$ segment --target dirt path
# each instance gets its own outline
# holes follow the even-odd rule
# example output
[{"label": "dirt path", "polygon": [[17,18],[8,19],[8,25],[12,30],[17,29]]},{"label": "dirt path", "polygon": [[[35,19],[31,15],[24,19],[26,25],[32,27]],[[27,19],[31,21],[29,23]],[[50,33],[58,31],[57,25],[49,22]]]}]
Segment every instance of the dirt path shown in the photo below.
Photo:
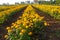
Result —
[{"label": "dirt path", "polygon": [[1,26],[0,24],[0,40],[5,40],[4,37],[5,34],[7,34],[6,28],[7,26],[11,26],[11,23],[15,22],[19,16],[21,16],[26,8],[25,6],[20,12],[18,12],[15,14],[11,16],[10,17],[9,19],[5,21]]}]

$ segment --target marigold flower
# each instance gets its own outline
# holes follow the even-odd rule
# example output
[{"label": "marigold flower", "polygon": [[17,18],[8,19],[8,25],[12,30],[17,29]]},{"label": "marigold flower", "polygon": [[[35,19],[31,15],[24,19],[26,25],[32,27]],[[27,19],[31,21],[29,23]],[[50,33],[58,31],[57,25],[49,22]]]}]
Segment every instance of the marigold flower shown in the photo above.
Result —
[{"label": "marigold flower", "polygon": [[32,35],[32,32],[29,32],[28,35]]},{"label": "marigold flower", "polygon": [[18,34],[23,35],[23,33],[21,32]]},{"label": "marigold flower", "polygon": [[4,14],[0,13],[0,17],[4,16],[2,15]]},{"label": "marigold flower", "polygon": [[14,28],[14,26],[11,26],[11,28]]},{"label": "marigold flower", "polygon": [[12,28],[8,27],[5,29],[9,30]]},{"label": "marigold flower", "polygon": [[8,33],[11,33],[12,31],[13,30],[8,30]]},{"label": "marigold flower", "polygon": [[24,29],[22,29],[21,32],[24,33],[27,31]]},{"label": "marigold flower", "polygon": [[29,26],[26,26],[26,28],[29,28]]},{"label": "marigold flower", "polygon": [[8,35],[6,35],[3,37],[7,39],[8,37]]},{"label": "marigold flower", "polygon": [[46,26],[48,26],[50,25],[46,22],[44,22],[45,27]]},{"label": "marigold flower", "polygon": [[18,28],[20,26],[16,25],[15,28]]}]

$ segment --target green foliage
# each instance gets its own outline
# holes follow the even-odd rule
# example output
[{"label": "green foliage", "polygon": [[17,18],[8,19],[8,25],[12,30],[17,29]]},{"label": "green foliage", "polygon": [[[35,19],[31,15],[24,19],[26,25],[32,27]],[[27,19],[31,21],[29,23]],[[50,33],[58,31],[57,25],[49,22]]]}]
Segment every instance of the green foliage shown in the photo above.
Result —
[{"label": "green foliage", "polygon": [[56,4],[60,4],[60,0],[56,0]]},{"label": "green foliage", "polygon": [[1,15],[0,20],[0,24],[3,23],[6,17],[4,13],[0,13],[1,14],[0,17]]}]

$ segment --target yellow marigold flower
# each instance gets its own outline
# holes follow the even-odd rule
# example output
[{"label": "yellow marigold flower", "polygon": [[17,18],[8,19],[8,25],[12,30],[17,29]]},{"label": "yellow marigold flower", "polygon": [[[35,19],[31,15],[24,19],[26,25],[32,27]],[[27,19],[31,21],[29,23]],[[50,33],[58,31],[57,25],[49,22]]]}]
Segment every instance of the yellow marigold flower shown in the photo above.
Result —
[{"label": "yellow marigold flower", "polygon": [[17,20],[16,24],[20,24],[22,22],[19,20]]},{"label": "yellow marigold flower", "polygon": [[29,28],[29,26],[26,26],[26,28]]},{"label": "yellow marigold flower", "polygon": [[31,27],[30,23],[29,26],[30,27]]},{"label": "yellow marigold flower", "polygon": [[8,35],[6,35],[3,37],[7,39],[8,37]]},{"label": "yellow marigold flower", "polygon": [[0,17],[2,17],[4,15],[0,13]]},{"label": "yellow marigold flower", "polygon": [[8,33],[12,32],[12,30],[8,30]]},{"label": "yellow marigold flower", "polygon": [[46,22],[44,22],[44,25],[46,26],[50,25]]},{"label": "yellow marigold flower", "polygon": [[29,21],[26,21],[26,23],[29,23]]},{"label": "yellow marigold flower", "polygon": [[14,23],[11,24],[14,25]]},{"label": "yellow marigold flower", "polygon": [[23,35],[23,33],[21,32],[18,34]]},{"label": "yellow marigold flower", "polygon": [[41,17],[42,20],[44,17]]},{"label": "yellow marigold flower", "polygon": [[12,26],[16,26],[17,24],[16,23]]},{"label": "yellow marigold flower", "polygon": [[15,28],[18,28],[20,26],[16,25]]},{"label": "yellow marigold flower", "polygon": [[21,32],[24,33],[27,31],[24,29],[22,29]]},{"label": "yellow marigold flower", "polygon": [[9,30],[12,28],[8,27],[5,29]]},{"label": "yellow marigold flower", "polygon": [[23,22],[23,26],[26,26],[28,24],[24,23]]},{"label": "yellow marigold flower", "polygon": [[32,22],[32,20],[29,21]]},{"label": "yellow marigold flower", "polygon": [[21,16],[18,18],[23,18]]},{"label": "yellow marigold flower", "polygon": [[29,32],[28,35],[32,35],[32,32]]},{"label": "yellow marigold flower", "polygon": [[14,28],[14,26],[11,26],[11,28]]},{"label": "yellow marigold flower", "polygon": [[36,19],[36,18],[32,20],[34,21],[38,20]]}]

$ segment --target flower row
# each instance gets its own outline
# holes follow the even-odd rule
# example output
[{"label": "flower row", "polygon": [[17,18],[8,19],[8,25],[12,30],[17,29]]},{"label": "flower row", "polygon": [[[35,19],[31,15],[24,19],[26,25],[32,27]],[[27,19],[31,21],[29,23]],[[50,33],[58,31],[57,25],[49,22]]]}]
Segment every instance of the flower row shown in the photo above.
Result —
[{"label": "flower row", "polygon": [[11,40],[32,40],[31,37],[33,34],[37,32],[37,33],[41,31],[38,31],[41,30],[42,31],[45,27],[45,26],[49,25],[46,21],[42,22],[44,18],[45,17],[43,17],[37,14],[39,13],[35,12],[35,11],[30,4],[24,11],[25,12],[21,15],[23,16],[19,16],[18,20],[15,22],[11,24],[11,26],[6,28],[8,32],[6,36],[5,34],[5,38]]},{"label": "flower row", "polygon": [[[16,12],[20,10],[27,5],[18,5],[16,6],[10,6],[6,8],[7,10],[4,10],[0,12],[0,23],[2,23],[8,18],[9,18],[10,15],[14,15],[15,13]],[[8,9],[8,8],[9,8],[10,9]]]},{"label": "flower row", "polygon": [[32,5],[35,7],[41,11],[42,11],[50,15],[56,19],[60,19],[60,6],[56,6],[48,5],[39,5],[39,3],[36,7],[36,5]]}]

